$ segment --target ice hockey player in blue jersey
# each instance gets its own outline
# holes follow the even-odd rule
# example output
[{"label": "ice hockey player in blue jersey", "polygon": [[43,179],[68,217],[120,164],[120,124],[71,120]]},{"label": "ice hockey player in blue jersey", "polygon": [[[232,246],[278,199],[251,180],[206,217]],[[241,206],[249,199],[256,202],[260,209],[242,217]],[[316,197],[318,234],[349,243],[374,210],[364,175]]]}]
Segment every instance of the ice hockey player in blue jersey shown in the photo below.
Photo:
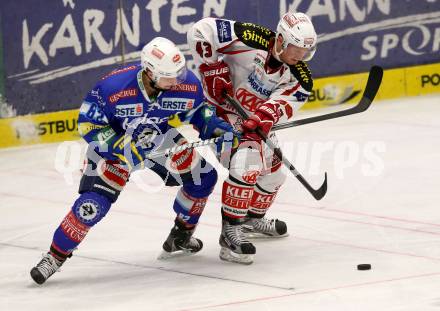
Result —
[{"label": "ice hockey player in blue jersey", "polygon": [[[204,103],[203,89],[197,77],[185,67],[185,58],[181,51],[168,39],[157,37],[145,46],[141,53],[141,63],[116,70],[103,77],[87,95],[81,107],[78,122],[78,131],[89,145],[87,153],[88,162],[79,186],[79,196],[55,232],[49,251],[31,271],[31,276],[36,283],[41,284],[56,272],[86,236],[87,232],[105,216],[127,182],[131,172],[138,169],[149,168],[159,175],[167,186],[181,186],[173,205],[176,216],[173,227],[163,246],[162,258],[178,253],[196,253],[202,249],[202,241],[193,236],[196,225],[217,180],[217,174],[214,168],[193,149],[183,149],[169,156],[150,159],[149,155],[154,151],[187,144],[186,140],[175,128],[183,124],[191,124],[198,130],[200,139],[232,136],[236,141],[237,137],[230,125],[216,116],[214,111]],[[228,142],[222,138],[217,141],[218,149],[222,149]]]}]

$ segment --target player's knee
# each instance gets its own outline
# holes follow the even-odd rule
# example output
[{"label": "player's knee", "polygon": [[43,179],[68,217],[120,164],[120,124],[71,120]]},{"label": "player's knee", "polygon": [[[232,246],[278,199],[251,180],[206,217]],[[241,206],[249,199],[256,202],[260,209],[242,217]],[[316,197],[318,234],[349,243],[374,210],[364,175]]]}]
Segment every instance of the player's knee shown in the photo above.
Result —
[{"label": "player's knee", "polygon": [[280,186],[284,183],[287,177],[287,176],[280,168],[279,172],[275,178],[275,183]]},{"label": "player's knee", "polygon": [[202,173],[200,173],[200,178],[193,178],[189,181],[184,183],[183,187],[185,191],[192,196],[197,198],[201,198],[208,197],[212,192],[217,182],[218,178],[218,174],[214,167],[207,163],[205,168],[208,168]]},{"label": "player's knee", "polygon": [[266,175],[260,177],[257,183],[259,187],[267,192],[273,193],[274,192],[278,191],[278,189],[282,186],[286,179],[286,175],[281,169],[277,171],[270,174]]},{"label": "player's knee", "polygon": [[101,164],[100,169],[98,169],[98,164],[89,159],[87,167],[81,179],[80,183],[79,192],[80,194],[90,192],[96,193],[106,197],[110,202],[114,203],[128,180],[129,174],[127,170],[113,161],[107,160]]},{"label": "player's knee", "polygon": [[231,162],[229,170],[229,174],[230,178],[241,183],[251,184],[255,184],[263,169],[263,165],[260,153],[255,150],[251,149],[240,149],[234,156]]},{"label": "player's knee", "polygon": [[104,196],[94,192],[86,192],[81,194],[79,198],[75,202],[72,208],[72,212],[79,221],[86,225],[90,227],[94,226],[97,223],[105,216],[111,207],[111,203],[109,199]]},{"label": "player's knee", "polygon": [[218,180],[218,174],[215,168],[211,166],[212,169],[210,170],[206,173],[202,175],[202,181],[201,185],[208,191],[209,191],[209,194],[212,193],[213,189],[215,186]]}]

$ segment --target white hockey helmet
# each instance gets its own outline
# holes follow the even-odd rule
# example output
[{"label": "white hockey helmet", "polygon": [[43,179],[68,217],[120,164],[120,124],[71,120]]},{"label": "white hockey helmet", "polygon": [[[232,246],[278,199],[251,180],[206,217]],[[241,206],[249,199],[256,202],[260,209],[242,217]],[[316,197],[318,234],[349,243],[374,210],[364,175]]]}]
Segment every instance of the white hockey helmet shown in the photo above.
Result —
[{"label": "white hockey helmet", "polygon": [[157,83],[161,77],[168,78],[177,78],[178,83],[182,82],[186,76],[185,57],[178,47],[170,40],[162,37],[156,37],[143,47],[141,54],[141,63],[143,70],[149,69],[152,73],[152,78],[153,82]]},{"label": "white hockey helmet", "polygon": [[[282,17],[277,26],[276,39],[281,33],[283,40],[282,46],[283,50],[290,44],[298,47],[305,48],[309,49],[309,50],[304,57],[303,61],[309,61],[313,56],[316,50],[317,42],[317,35],[315,31],[314,27],[310,19],[306,14],[298,12],[297,13],[287,12]],[[275,52],[279,58],[279,55],[283,52],[277,53],[275,48]]]}]

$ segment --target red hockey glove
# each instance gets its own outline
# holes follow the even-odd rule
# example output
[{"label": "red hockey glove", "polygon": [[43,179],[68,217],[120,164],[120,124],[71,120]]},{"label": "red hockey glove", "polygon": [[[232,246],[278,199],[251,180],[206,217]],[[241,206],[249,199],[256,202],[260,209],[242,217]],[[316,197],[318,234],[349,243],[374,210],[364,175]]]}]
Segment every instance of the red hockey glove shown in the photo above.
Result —
[{"label": "red hockey glove", "polygon": [[268,135],[273,125],[278,122],[281,115],[280,105],[276,103],[269,103],[267,102],[260,105],[257,109],[253,115],[252,115],[242,123],[243,135],[244,139],[256,140],[260,140],[260,138],[255,132],[256,129],[259,128],[267,135]]},{"label": "red hockey glove", "polygon": [[233,96],[233,87],[230,75],[230,70],[228,65],[223,61],[221,61],[214,64],[209,65],[205,64],[201,64],[199,67],[200,72],[202,77],[205,90],[218,104],[222,104],[225,99],[224,95],[224,91],[231,96]]}]

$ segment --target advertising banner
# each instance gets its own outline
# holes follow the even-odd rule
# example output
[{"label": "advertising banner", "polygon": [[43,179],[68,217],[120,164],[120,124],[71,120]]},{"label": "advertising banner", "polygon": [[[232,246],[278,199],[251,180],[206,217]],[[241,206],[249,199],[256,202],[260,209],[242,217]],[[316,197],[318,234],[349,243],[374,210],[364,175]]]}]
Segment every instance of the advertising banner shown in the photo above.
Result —
[{"label": "advertising banner", "polygon": [[[210,16],[257,23],[275,29],[280,16],[287,11],[302,11],[311,16],[319,37],[318,52],[309,64],[314,77],[326,77],[367,71],[374,63],[388,69],[440,62],[440,0],[239,0],[109,0],[105,1],[91,0],[86,1],[70,0],[34,0],[24,1],[4,0],[0,2],[3,65],[4,89],[0,88],[3,102],[14,109],[17,115],[65,110],[78,108],[85,94],[101,76],[124,63],[138,61],[139,52],[148,41],[157,36],[167,37],[180,46],[187,56],[188,64],[192,64],[186,43],[186,32],[191,25],[202,17]],[[438,71],[425,78],[435,84]]]},{"label": "advertising banner", "polygon": [[[55,142],[69,140],[75,140],[80,138],[77,130],[79,109],[65,111],[37,114],[0,119],[0,148],[24,145]],[[427,95],[440,90],[440,63],[406,68],[389,69],[384,72],[384,78],[375,101],[411,96]],[[360,73],[316,79],[312,93],[308,101],[302,109],[309,109],[358,103],[366,84],[368,73]]]}]

